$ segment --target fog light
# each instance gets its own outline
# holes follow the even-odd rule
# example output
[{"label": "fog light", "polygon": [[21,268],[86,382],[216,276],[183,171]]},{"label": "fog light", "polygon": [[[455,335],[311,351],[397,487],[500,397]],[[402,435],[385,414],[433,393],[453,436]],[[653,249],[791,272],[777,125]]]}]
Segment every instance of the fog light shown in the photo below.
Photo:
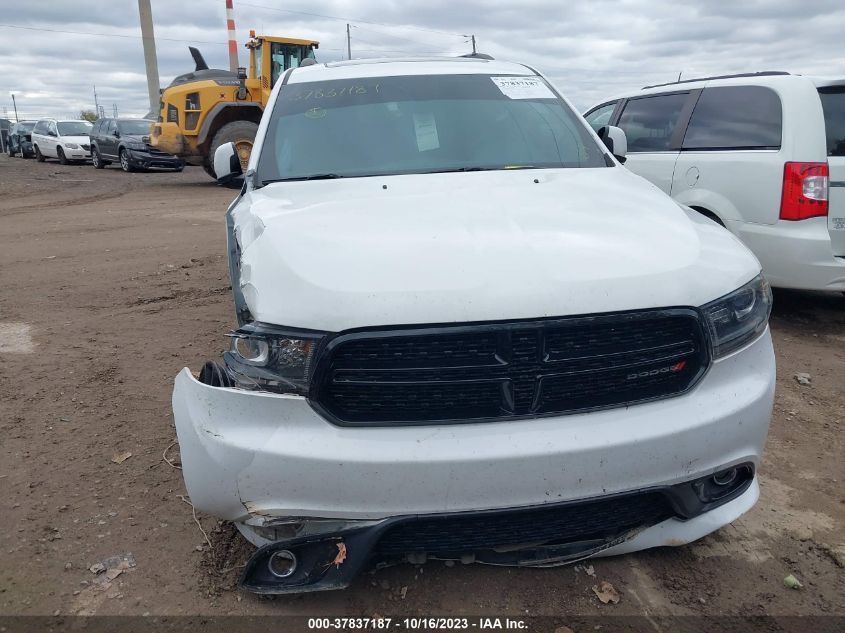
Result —
[{"label": "fog light", "polygon": [[752,464],[743,464],[738,466],[719,471],[710,476],[699,479],[692,483],[692,487],[700,501],[704,504],[709,504],[725,500],[739,494],[747,488],[754,476],[754,470]]},{"label": "fog light", "polygon": [[732,468],[717,473],[713,475],[712,480],[719,487],[728,486],[733,483],[736,478],[738,473],[736,468]]},{"label": "fog light", "polygon": [[297,558],[290,550],[280,550],[272,554],[268,561],[268,569],[273,575],[279,578],[286,578],[291,576],[295,571],[297,567]]}]

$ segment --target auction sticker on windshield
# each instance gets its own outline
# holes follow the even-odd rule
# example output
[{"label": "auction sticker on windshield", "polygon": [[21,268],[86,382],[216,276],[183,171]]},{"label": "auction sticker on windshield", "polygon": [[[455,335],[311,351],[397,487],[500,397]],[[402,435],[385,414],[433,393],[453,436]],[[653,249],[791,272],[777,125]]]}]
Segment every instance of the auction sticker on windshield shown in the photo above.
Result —
[{"label": "auction sticker on windshield", "polygon": [[491,79],[504,95],[512,99],[533,99],[556,98],[546,83],[539,77],[529,77],[506,76],[502,77],[491,77]]},{"label": "auction sticker on windshield", "polygon": [[418,149],[421,152],[439,149],[440,145],[435,120],[433,114],[429,113],[424,114],[414,113],[413,117]]}]

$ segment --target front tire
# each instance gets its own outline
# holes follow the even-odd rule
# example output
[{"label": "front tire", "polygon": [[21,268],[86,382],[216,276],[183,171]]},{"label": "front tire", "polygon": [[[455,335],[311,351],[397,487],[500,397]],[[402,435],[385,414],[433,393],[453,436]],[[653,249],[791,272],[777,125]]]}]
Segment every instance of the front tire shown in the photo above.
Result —
[{"label": "front tire", "polygon": [[92,163],[95,169],[104,169],[105,165],[96,147],[92,148]]},{"label": "front tire", "polygon": [[121,149],[119,155],[120,165],[122,170],[127,173],[133,172],[134,170],[133,166],[129,163],[129,157],[128,153],[126,149]]},{"label": "front tire", "polygon": [[61,165],[67,165],[70,163],[69,162],[65,155],[62,147],[58,146],[56,152],[57,150],[57,156],[58,160]]},{"label": "front tire", "polygon": [[35,149],[34,147],[36,161],[41,163],[45,162],[45,158],[43,154],[41,152],[39,147],[35,145]]},{"label": "front tire", "polygon": [[221,145],[230,142],[234,143],[241,165],[243,174],[247,171],[247,167],[258,128],[257,124],[250,121],[234,121],[222,126],[215,135],[209,149],[209,165],[205,167],[207,173],[216,179],[213,168],[213,158],[216,151]]}]

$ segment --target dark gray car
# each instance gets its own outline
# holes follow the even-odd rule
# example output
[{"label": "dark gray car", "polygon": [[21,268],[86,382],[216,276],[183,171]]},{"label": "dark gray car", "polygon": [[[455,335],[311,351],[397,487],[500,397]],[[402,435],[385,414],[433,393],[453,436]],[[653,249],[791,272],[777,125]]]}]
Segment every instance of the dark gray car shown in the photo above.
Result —
[{"label": "dark gray car", "polygon": [[20,121],[12,124],[9,132],[8,155],[11,157],[18,155],[24,158],[35,156],[34,150],[31,139],[31,134],[32,130],[35,125],[36,121]]},{"label": "dark gray car", "polygon": [[95,168],[100,169],[116,161],[124,171],[129,172],[138,170],[165,169],[182,171],[184,164],[181,159],[161,151],[149,145],[149,131],[153,121],[145,119],[125,119],[103,118],[95,122],[90,134],[91,143],[92,161]]}]

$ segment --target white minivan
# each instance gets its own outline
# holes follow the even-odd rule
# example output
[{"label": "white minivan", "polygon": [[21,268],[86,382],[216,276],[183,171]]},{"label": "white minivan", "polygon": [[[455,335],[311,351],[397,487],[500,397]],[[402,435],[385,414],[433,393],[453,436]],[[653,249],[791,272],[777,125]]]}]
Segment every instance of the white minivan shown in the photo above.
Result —
[{"label": "white minivan", "polygon": [[69,120],[41,119],[36,123],[31,136],[37,162],[43,162],[47,158],[57,158],[61,164],[67,164],[71,162],[78,162],[91,159],[90,142],[91,123],[83,120]]},{"label": "white minivan", "polygon": [[628,143],[627,167],[675,198],[728,228],[754,252],[772,286],[819,290],[845,291],[845,79],[820,79],[779,72],[765,72],[688,80],[656,86],[598,104],[584,115],[595,130],[609,124],[624,129]]},{"label": "white minivan", "polygon": [[[384,561],[440,559],[539,567],[695,540],[732,521],[755,505],[759,492],[757,475],[773,405],[775,363],[768,324],[772,296],[755,257],[736,237],[623,168],[625,134],[610,127],[600,139],[546,78],[527,66],[475,57],[454,59],[368,60],[305,66],[287,72],[274,88],[257,134],[241,191],[227,212],[229,262],[237,325],[222,361],[209,361],[197,374],[186,368],[175,378],[173,409],[186,484],[194,508],[234,523],[258,549],[245,568],[241,586],[258,593],[288,593],[345,587],[365,566]],[[242,170],[231,142],[215,152],[214,172],[224,182]]]}]

